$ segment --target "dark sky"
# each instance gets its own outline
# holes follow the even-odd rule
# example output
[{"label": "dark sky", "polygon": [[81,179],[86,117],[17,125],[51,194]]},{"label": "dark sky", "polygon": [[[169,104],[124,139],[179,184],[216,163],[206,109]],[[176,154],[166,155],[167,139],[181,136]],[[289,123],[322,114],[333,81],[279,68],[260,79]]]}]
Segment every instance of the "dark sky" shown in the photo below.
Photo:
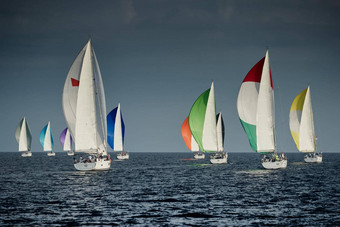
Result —
[{"label": "dark sky", "polygon": [[225,149],[232,152],[251,151],[248,141],[239,121],[236,108],[236,101],[241,82],[252,66],[264,56],[268,46],[275,93],[277,141],[279,151],[297,151],[289,130],[289,109],[294,97],[310,84],[319,149],[323,151],[340,151],[340,107],[339,103],[340,61],[340,0],[328,0],[243,1],[187,0],[133,0],[99,1],[1,0],[0,5],[0,25],[1,113],[0,151],[18,151],[14,135],[16,127],[22,117],[26,116],[33,135],[32,151],[42,151],[39,141],[39,134],[44,125],[50,120],[55,142],[55,151],[61,151],[62,147],[57,139],[66,126],[61,105],[62,90],[67,73],[75,57],[91,36],[103,77],[108,112],[120,102],[126,127],[125,146],[130,151],[177,152],[187,150],[180,134],[181,124],[187,116],[194,101],[214,80],[217,110],[222,112],[226,128]]}]

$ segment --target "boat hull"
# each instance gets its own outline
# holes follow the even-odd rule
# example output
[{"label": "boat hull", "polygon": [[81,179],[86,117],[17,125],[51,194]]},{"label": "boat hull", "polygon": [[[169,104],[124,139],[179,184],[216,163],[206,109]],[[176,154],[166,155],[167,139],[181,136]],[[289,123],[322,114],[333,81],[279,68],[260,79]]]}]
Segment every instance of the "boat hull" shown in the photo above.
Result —
[{"label": "boat hull", "polygon": [[129,159],[129,154],[127,153],[121,154],[123,153],[119,153],[118,155],[117,153],[117,159],[121,160],[125,160]]},{"label": "boat hull", "polygon": [[314,157],[304,157],[304,161],[307,163],[321,163],[322,161],[322,156],[316,156]]},{"label": "boat hull", "polygon": [[216,155],[211,155],[210,160],[211,163],[214,164],[222,164],[227,163],[227,161],[228,155],[226,154],[214,154]]},{"label": "boat hull", "polygon": [[280,160],[276,161],[264,161],[262,162],[262,166],[266,169],[282,169],[287,167],[287,160]]},{"label": "boat hull", "polygon": [[48,152],[47,155],[50,156],[55,156],[55,153],[53,152]]},{"label": "boat hull", "polygon": [[74,152],[72,151],[68,151],[67,154],[69,156],[74,156]]},{"label": "boat hull", "polygon": [[101,171],[108,170],[110,169],[111,161],[111,160],[102,159],[94,162],[88,162],[84,163],[84,162],[75,163],[74,166],[77,170],[82,171]]},{"label": "boat hull", "polygon": [[194,158],[197,159],[205,159],[205,154],[203,153],[196,153],[195,155],[194,153]]},{"label": "boat hull", "polygon": [[20,155],[23,157],[31,157],[32,156],[32,152],[28,151],[29,152],[24,152]]}]

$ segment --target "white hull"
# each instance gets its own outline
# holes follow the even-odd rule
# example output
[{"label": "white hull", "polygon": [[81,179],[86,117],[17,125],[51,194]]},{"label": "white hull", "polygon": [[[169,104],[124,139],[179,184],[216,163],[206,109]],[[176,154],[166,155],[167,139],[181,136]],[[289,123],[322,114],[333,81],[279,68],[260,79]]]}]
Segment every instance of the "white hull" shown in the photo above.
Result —
[{"label": "white hull", "polygon": [[29,152],[24,152],[20,155],[23,157],[31,157],[32,156],[32,152],[28,151]]},{"label": "white hull", "polygon": [[195,159],[205,159],[205,154],[203,153],[195,153],[194,156]]},{"label": "white hull", "polygon": [[104,159],[100,159],[98,160],[93,162],[89,162],[85,163],[83,162],[75,163],[74,166],[77,170],[82,171],[88,171],[92,170],[97,171],[110,170],[111,160]]},{"label": "white hull", "polygon": [[74,152],[72,151],[68,151],[67,154],[69,156],[74,156]]},{"label": "white hull", "polygon": [[117,159],[121,160],[125,160],[129,159],[129,154],[127,153],[121,153],[117,154]]},{"label": "white hull", "polygon": [[53,152],[48,152],[47,155],[50,156],[55,156],[55,153]]},{"label": "white hull", "polygon": [[262,161],[262,166],[266,169],[279,169],[286,168],[287,166],[287,160],[280,160],[276,161]]},{"label": "white hull", "polygon": [[210,162],[213,164],[222,164],[227,163],[227,161],[228,155],[224,153],[222,154],[215,154],[210,156]]},{"label": "white hull", "polygon": [[322,155],[320,156],[321,155],[316,155],[313,157],[309,157],[307,154],[304,158],[304,161],[307,163],[321,163],[322,161]]}]

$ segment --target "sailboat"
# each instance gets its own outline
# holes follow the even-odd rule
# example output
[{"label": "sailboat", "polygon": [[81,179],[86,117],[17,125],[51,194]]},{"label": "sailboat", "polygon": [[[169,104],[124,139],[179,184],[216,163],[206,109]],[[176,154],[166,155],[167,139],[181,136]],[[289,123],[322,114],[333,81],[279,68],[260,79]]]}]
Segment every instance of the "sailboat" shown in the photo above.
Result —
[{"label": "sailboat", "polygon": [[224,122],[222,117],[222,113],[221,112],[216,116],[217,120],[217,127],[216,125],[217,133],[217,151],[216,153],[211,155],[210,158],[210,162],[213,164],[217,164],[226,163],[228,155],[227,153],[224,153],[224,134],[225,136],[224,129]]},{"label": "sailboat", "polygon": [[113,150],[120,153],[117,154],[117,159],[122,160],[130,159],[129,158],[129,153],[126,151],[124,151],[125,126],[122,116],[120,105],[120,103],[117,104],[119,105],[115,108],[108,114],[107,119],[107,139],[108,143]]},{"label": "sailboat", "polygon": [[74,165],[76,169],[81,171],[92,170],[109,170],[111,163],[111,159],[107,154],[106,135],[106,106],[104,90],[102,79],[96,56],[90,40],[89,40],[74,61],[67,75],[63,90],[62,101],[64,116],[68,127],[74,140],[75,146],[75,152],[80,155],[89,155],[87,157],[80,156],[79,162],[75,157]]},{"label": "sailboat", "polygon": [[194,152],[194,158],[197,159],[205,159],[205,154],[202,152],[200,152],[199,147],[190,130],[189,123],[189,117],[187,117],[183,123],[181,129],[182,136],[184,141],[186,145],[190,151]]},{"label": "sailboat", "polygon": [[32,138],[31,131],[27,122],[26,118],[24,117],[19,123],[16,129],[15,136],[17,143],[18,141],[19,147],[19,152],[22,152],[21,156],[24,157],[30,157],[32,156],[31,149],[31,144]]},{"label": "sailboat", "polygon": [[287,160],[283,153],[279,156],[276,151],[274,109],[274,101],[272,77],[269,64],[269,54],[267,49],[265,57],[260,60],[248,73],[244,79],[240,88],[237,101],[237,108],[240,121],[248,137],[251,148],[255,151],[262,154],[272,154],[272,158],[265,155],[261,161],[262,165],[265,169],[273,169],[286,168],[287,164]]},{"label": "sailboat", "polygon": [[[214,83],[212,81],[211,88],[202,93],[195,102],[192,107],[189,114],[189,124],[190,130],[194,138],[198,144],[201,151],[210,153],[214,152],[218,152],[218,142],[216,118],[215,103],[214,87]],[[221,159],[218,163],[227,163],[227,155],[223,152],[219,152],[222,154]],[[212,156],[210,160],[215,159]],[[217,162],[211,161],[213,163]]]},{"label": "sailboat", "polygon": [[53,147],[53,137],[51,129],[50,122],[48,122],[48,123],[42,130],[40,134],[40,142],[43,148],[43,150],[48,152],[47,155],[50,156],[55,156],[55,153],[52,151]]},{"label": "sailboat", "polygon": [[65,151],[67,151],[67,155],[69,156],[73,156],[74,155],[74,151],[72,149],[72,138],[70,132],[71,131],[67,128],[65,128],[60,135],[59,139],[61,144],[62,144],[64,152]]},{"label": "sailboat", "polygon": [[298,94],[292,103],[290,110],[289,120],[291,134],[296,144],[298,151],[305,153],[307,153],[304,158],[305,162],[312,163],[322,163],[322,154],[317,152],[316,151],[316,139],[314,130],[314,126],[312,106],[311,99],[310,90],[310,86]]}]

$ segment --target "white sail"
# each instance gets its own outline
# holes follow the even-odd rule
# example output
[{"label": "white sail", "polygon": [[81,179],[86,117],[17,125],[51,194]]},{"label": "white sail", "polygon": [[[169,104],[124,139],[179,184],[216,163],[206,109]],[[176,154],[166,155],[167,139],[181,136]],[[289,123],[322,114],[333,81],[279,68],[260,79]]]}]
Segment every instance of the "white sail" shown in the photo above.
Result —
[{"label": "white sail", "polygon": [[95,88],[91,55],[91,45],[90,40],[87,45],[86,51],[83,60],[82,69],[80,75],[77,104],[76,114],[75,137],[75,151],[77,152],[81,151],[82,152],[96,153],[98,147],[97,138],[97,126],[95,98]]},{"label": "white sail", "polygon": [[48,122],[48,123],[45,135],[44,142],[44,151],[52,151],[52,147],[51,134],[50,122]]},{"label": "white sail", "polygon": [[68,129],[67,128],[64,142],[63,150],[66,151],[71,151],[72,149],[71,139],[70,130]]},{"label": "white sail", "polygon": [[299,129],[300,134],[299,139],[299,147],[300,151],[307,152],[314,152],[315,150],[315,138],[314,125],[312,107],[310,92],[310,87],[308,86],[302,111],[301,118],[300,131]]},{"label": "white sail", "polygon": [[62,104],[64,116],[69,130],[74,139],[75,132],[76,114],[77,100],[78,96],[79,80],[82,67],[82,64],[87,45],[85,45],[85,46],[80,52],[74,61],[69,71],[65,81],[62,98]]},{"label": "white sail", "polygon": [[192,135],[191,136],[191,151],[194,152],[199,152],[199,145],[198,144]]},{"label": "white sail", "polygon": [[15,135],[17,141],[19,146],[19,151],[25,152],[26,151],[30,151],[31,147],[31,132],[25,117],[20,121],[20,122],[17,127]]},{"label": "white sail", "polygon": [[222,119],[222,115],[223,114],[219,113],[217,123],[217,151],[222,152],[224,151],[223,144],[223,130]]},{"label": "white sail", "polygon": [[116,117],[115,121],[114,138],[114,151],[122,151],[124,150],[123,145],[123,139],[122,130],[121,117],[120,102],[118,105]]},{"label": "white sail", "polygon": [[269,55],[267,50],[263,67],[261,80],[259,90],[257,110],[256,134],[257,136],[257,152],[271,152],[275,151],[274,123],[274,109],[273,94],[273,90],[271,86],[270,74],[269,59]]},{"label": "white sail", "polygon": [[211,151],[217,151],[217,141],[216,120],[215,100],[214,91],[214,84],[212,81],[212,83],[208,99],[207,104],[204,123],[202,137],[202,142],[204,150]]}]

